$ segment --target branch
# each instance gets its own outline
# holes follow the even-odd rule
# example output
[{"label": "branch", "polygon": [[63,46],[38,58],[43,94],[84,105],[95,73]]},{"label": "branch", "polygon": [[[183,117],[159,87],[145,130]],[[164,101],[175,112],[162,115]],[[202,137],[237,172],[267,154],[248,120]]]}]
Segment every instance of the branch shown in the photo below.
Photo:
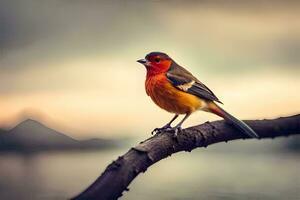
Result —
[{"label": "branch", "polygon": [[[111,163],[97,180],[83,192],[72,200],[107,200],[116,199],[121,196],[123,191],[128,191],[128,186],[135,177],[140,173],[146,171],[148,167],[174,153],[181,151],[187,151],[189,152],[198,147],[206,147],[211,144],[239,139],[251,139],[241,133],[233,127],[222,121],[207,122],[203,124],[185,129],[178,135],[177,139],[173,139],[173,134],[168,132],[156,135],[144,141],[132,148],[126,153]],[[259,134],[260,138],[273,138],[281,136],[287,136],[291,134],[300,134],[300,114],[297,115],[270,120],[250,120],[244,121],[250,126]]]}]

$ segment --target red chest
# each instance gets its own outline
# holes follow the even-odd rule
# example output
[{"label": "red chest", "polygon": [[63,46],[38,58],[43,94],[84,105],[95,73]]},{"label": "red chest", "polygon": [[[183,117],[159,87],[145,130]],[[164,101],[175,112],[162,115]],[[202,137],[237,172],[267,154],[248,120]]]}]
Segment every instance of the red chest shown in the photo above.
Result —
[{"label": "red chest", "polygon": [[151,97],[154,96],[155,96],[156,93],[160,91],[164,91],[165,89],[165,85],[168,83],[167,80],[166,76],[163,74],[158,74],[160,75],[151,76],[147,76],[145,84],[145,87],[147,95]]},{"label": "red chest", "polygon": [[170,112],[180,114],[189,113],[194,111],[200,107],[201,103],[199,99],[195,96],[181,91],[174,87],[168,80],[165,75],[166,74],[160,74],[153,76],[147,77],[145,84],[146,92],[157,105],[162,108]]}]

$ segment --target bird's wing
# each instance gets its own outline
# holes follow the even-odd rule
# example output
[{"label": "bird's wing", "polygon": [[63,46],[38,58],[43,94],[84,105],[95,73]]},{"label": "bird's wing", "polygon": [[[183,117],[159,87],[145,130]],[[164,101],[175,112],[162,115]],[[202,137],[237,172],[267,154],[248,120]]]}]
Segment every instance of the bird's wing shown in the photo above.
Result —
[{"label": "bird's wing", "polygon": [[194,95],[200,98],[201,98],[222,103],[210,89],[202,83],[188,71],[175,63],[170,67],[166,75],[168,79],[172,84],[174,86],[179,89],[183,91]]}]

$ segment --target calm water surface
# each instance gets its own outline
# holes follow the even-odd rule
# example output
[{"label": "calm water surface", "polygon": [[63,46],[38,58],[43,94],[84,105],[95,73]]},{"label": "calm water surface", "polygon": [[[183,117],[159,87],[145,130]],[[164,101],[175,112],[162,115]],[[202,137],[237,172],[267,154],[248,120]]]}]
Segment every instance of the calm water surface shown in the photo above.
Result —
[{"label": "calm water surface", "polygon": [[[268,152],[261,153],[257,152],[248,153],[227,151],[208,149],[197,149],[191,153],[180,153],[162,161],[158,164],[151,167],[146,173],[139,176],[130,186],[130,190],[120,199],[127,200],[151,200],[155,199],[170,200],[184,199],[189,200],[196,199],[229,200],[254,199],[271,200],[278,199],[295,200],[300,199],[300,161],[299,154]],[[125,151],[123,148],[111,150],[88,152],[51,152],[25,156],[14,154],[0,154],[0,199],[18,200],[22,199],[27,200],[49,199],[54,200],[67,199],[75,195],[87,187],[104,169],[112,160]]]}]

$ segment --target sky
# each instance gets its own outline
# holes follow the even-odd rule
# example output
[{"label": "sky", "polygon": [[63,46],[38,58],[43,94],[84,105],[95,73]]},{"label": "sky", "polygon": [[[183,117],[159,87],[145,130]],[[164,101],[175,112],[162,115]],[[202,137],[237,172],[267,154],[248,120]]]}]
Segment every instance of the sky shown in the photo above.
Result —
[{"label": "sky", "polygon": [[[189,70],[212,90],[224,104],[224,109],[241,119],[253,119],[272,118],[300,113],[300,95],[299,91],[300,81],[300,4],[296,1],[224,1],[220,0],[206,1],[101,1],[66,0],[62,1],[49,0],[45,1],[31,0],[0,0],[0,127],[11,128],[21,121],[28,118],[37,120],[52,128],[77,138],[87,138],[92,136],[113,138],[117,137],[148,136],[153,128],[163,126],[173,116],[154,105],[144,91],[145,69],[135,61],[152,51],[161,51],[170,55],[175,61]],[[186,122],[185,126],[200,124],[208,120],[216,120],[220,118],[204,112],[197,112]]]}]

